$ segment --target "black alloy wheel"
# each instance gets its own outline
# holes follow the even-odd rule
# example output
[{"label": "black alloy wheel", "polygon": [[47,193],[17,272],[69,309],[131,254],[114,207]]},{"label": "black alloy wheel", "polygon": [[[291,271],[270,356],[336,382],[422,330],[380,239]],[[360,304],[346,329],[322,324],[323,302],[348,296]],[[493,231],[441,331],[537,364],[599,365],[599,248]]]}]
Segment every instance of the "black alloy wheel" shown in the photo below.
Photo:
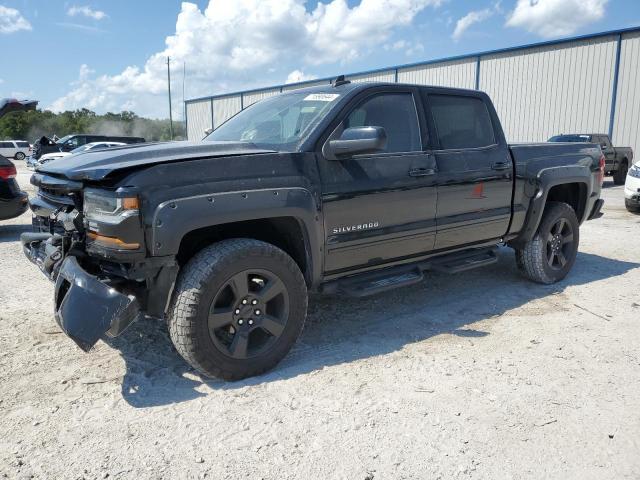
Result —
[{"label": "black alloy wheel", "polygon": [[552,226],[547,236],[546,251],[546,256],[549,267],[555,270],[560,270],[565,267],[573,249],[574,236],[571,224],[564,218],[559,218]]},{"label": "black alloy wheel", "polygon": [[223,354],[236,359],[245,359],[261,355],[270,349],[282,334],[285,328],[289,314],[289,295],[283,283],[275,274],[267,270],[251,270],[240,271],[225,282],[215,295],[209,310],[208,324],[210,335],[214,345]]}]

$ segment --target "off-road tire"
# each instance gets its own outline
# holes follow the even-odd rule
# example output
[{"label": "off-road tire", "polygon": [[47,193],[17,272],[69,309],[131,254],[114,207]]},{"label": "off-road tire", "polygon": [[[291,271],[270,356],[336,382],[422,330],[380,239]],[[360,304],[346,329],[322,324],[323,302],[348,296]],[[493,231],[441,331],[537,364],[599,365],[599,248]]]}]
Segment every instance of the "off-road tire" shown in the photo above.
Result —
[{"label": "off-road tire", "polygon": [[15,156],[15,159],[20,161],[25,159],[25,154],[22,152],[17,152]]},{"label": "off-road tire", "polygon": [[[199,252],[182,268],[173,293],[168,315],[168,328],[171,340],[179,354],[192,366],[206,376],[217,377],[227,380],[236,380],[260,374],[274,367],[289,351],[296,341],[303,329],[307,309],[308,295],[305,281],[299,267],[288,254],[271,244],[251,239],[231,239],[212,244]],[[250,358],[235,359],[225,355],[215,345],[210,333],[208,324],[209,310],[215,297],[228,279],[244,269],[263,269],[272,273],[284,284],[289,300],[288,316],[283,331],[269,350],[263,354]]]},{"label": "off-road tire", "polygon": [[[575,261],[579,244],[579,224],[575,212],[571,206],[562,202],[548,202],[546,206],[539,226],[533,238],[521,249],[516,249],[516,262],[519,269],[527,278],[538,283],[549,284],[560,281],[569,273]],[[555,269],[550,266],[547,260],[547,238],[552,228],[562,217],[572,228],[573,240],[570,254],[566,255],[566,264],[560,268]]]},{"label": "off-road tire", "polygon": [[626,178],[628,171],[628,163],[624,160],[619,166],[617,170],[613,174],[613,181],[615,185],[625,185]]}]

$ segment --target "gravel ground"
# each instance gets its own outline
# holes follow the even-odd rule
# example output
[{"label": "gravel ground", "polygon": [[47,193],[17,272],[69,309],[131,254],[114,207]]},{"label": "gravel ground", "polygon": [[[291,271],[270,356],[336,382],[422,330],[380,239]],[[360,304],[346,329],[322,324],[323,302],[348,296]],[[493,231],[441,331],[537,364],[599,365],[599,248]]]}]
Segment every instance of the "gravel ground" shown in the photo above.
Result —
[{"label": "gravel ground", "polygon": [[[640,257],[638,246],[640,219],[624,210],[622,189],[606,181],[604,218],[583,225],[580,251],[574,270],[566,280],[550,287],[532,284],[518,276],[512,251],[502,248],[498,264],[460,275],[430,274],[424,283],[363,300],[328,297],[311,298],[308,325],[298,345],[272,373],[236,383],[205,380],[188,367],[171,348],[164,325],[154,321],[140,321],[119,338],[99,345],[86,355],[57,330],[52,314],[52,285],[22,256],[17,239],[30,223],[29,214],[0,225],[0,475],[9,478],[103,478],[326,479],[479,478],[640,479]],[[27,188],[29,174],[21,165],[19,183]]]}]

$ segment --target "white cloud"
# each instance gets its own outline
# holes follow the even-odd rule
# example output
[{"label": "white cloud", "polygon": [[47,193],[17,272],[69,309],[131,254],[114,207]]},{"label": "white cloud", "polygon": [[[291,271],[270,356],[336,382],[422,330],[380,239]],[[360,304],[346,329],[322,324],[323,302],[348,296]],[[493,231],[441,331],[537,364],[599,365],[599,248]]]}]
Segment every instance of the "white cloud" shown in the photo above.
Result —
[{"label": "white cloud", "polygon": [[[54,102],[52,108],[56,110],[86,106],[100,110],[117,109],[126,104],[141,114],[159,116],[163,114],[166,85],[166,57],[170,56],[175,67],[175,81],[180,82],[181,63],[186,60],[188,93],[189,97],[259,86],[281,81],[293,69],[301,70],[323,64],[344,63],[371,53],[390,38],[395,31],[410,24],[418,13],[428,7],[438,7],[444,0],[362,0],[357,6],[349,7],[346,0],[332,0],[328,3],[319,2],[313,10],[307,10],[305,0],[240,0],[229,2],[211,0],[202,12],[195,3],[184,2],[177,18],[175,34],[165,38],[166,48],[148,58],[144,66],[129,66],[117,75],[104,75],[78,82],[69,93]],[[177,111],[181,111],[180,98],[175,96]]]},{"label": "white cloud", "polygon": [[457,20],[455,28],[452,37],[457,42],[467,30],[473,25],[484,21],[490,18],[496,13],[500,14],[502,13],[501,0],[497,0],[491,8],[487,8],[475,11],[470,11],[467,15]]},{"label": "white cloud", "polygon": [[31,31],[32,27],[29,21],[24,18],[18,10],[0,5],[0,34],[9,34],[24,30]]},{"label": "white cloud", "polygon": [[101,20],[106,18],[109,16],[103,11],[95,10],[88,6],[71,6],[67,11],[67,15],[73,17],[78,16],[82,16],[96,20]]},{"label": "white cloud", "polygon": [[310,74],[306,74],[302,71],[296,69],[288,74],[287,78],[285,82],[287,84],[292,83],[296,83],[311,80],[317,79],[317,76]]},{"label": "white cloud", "polygon": [[580,28],[603,18],[608,0],[518,0],[515,8],[508,17],[506,26],[523,28],[528,31],[547,38],[572,34]]}]

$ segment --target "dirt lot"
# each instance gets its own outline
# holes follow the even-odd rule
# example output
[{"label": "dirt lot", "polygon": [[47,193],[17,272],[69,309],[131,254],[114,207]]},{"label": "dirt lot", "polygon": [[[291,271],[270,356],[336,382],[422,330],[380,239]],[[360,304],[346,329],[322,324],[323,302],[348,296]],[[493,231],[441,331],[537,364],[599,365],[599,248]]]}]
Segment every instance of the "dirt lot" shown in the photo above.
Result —
[{"label": "dirt lot", "polygon": [[[22,256],[17,239],[31,221],[28,214],[0,226],[0,474],[8,478],[209,478],[293,479],[510,478],[607,479],[640,478],[640,217],[625,212],[621,188],[606,182],[604,218],[583,225],[579,257],[571,275],[562,283],[548,287],[529,283],[517,274],[513,252],[503,248],[497,265],[459,275],[430,274],[423,284],[364,300],[324,297],[311,299],[308,325],[299,344],[276,370],[260,377],[235,383],[205,380],[188,368],[171,347],[164,326],[154,321],[139,322],[118,339],[98,345],[91,354],[84,354],[56,328],[52,315],[52,285]],[[28,187],[28,171],[21,170],[19,182]]]}]

